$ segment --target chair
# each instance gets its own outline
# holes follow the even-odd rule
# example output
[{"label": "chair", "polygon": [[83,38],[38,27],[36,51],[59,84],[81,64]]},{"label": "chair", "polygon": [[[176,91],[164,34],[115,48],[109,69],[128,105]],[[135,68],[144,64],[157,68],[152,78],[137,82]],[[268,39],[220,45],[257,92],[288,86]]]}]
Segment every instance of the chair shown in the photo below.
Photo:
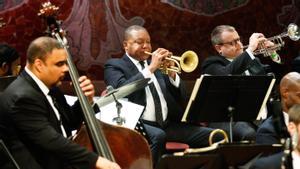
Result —
[{"label": "chair", "polygon": [[181,151],[185,151],[184,150],[189,148],[189,145],[184,143],[178,142],[167,142],[165,146],[165,148],[167,152],[168,153],[172,153]]}]

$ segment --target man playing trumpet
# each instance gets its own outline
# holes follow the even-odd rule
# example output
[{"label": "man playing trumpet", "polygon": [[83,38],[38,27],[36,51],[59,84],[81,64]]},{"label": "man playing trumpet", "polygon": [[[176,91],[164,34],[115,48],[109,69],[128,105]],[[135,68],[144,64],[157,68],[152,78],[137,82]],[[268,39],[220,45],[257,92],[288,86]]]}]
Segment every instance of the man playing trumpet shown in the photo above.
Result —
[{"label": "man playing trumpet", "polygon": [[264,46],[268,47],[274,45],[274,44],[266,39],[262,33],[253,33],[249,39],[249,45],[245,51],[239,35],[233,26],[226,25],[222,25],[215,27],[211,34],[211,41],[214,48],[219,55],[209,57],[202,63],[201,69],[203,74],[220,75],[252,75],[265,74],[262,64],[256,59],[254,55],[253,56],[254,51],[258,49],[261,43],[264,43]]},{"label": "man playing trumpet", "polygon": [[[219,55],[209,57],[202,63],[201,68],[201,74],[220,75],[262,75],[266,74],[265,66],[261,64],[259,60],[253,55],[254,52],[263,42],[264,46],[270,46],[275,45],[266,39],[263,34],[259,33],[253,33],[249,39],[249,43],[248,47],[245,51],[239,35],[233,26],[226,25],[220,25],[215,27],[211,34],[211,41],[214,48]],[[233,136],[234,141],[249,140],[255,140],[255,131],[254,127],[250,124],[245,122],[236,122],[233,126]],[[229,133],[229,123],[210,123],[208,127],[217,128],[221,128]]]},{"label": "man playing trumpet", "polygon": [[[180,123],[183,112],[182,101],[185,101],[186,97],[184,84],[176,72],[168,72],[168,75],[162,73],[159,69],[161,65],[168,66],[168,64],[175,64],[166,61],[166,57],[171,57],[172,53],[165,49],[159,48],[152,53],[152,57],[148,54],[146,52],[150,53],[152,49],[150,36],[148,32],[144,27],[134,25],[129,27],[125,30],[123,46],[126,53],[122,58],[115,59],[111,59],[105,64],[104,73],[104,79],[106,84],[117,88],[137,80],[147,78],[151,78],[150,84],[145,89],[139,90],[128,96],[129,101],[145,106],[143,114],[141,118],[145,125],[146,130],[149,136],[151,144],[150,146],[152,153],[154,163],[156,163],[164,149],[166,141],[173,141],[186,143],[191,147],[202,147],[208,145],[208,138],[212,129],[188,124]],[[220,140],[219,135],[215,139]]]}]

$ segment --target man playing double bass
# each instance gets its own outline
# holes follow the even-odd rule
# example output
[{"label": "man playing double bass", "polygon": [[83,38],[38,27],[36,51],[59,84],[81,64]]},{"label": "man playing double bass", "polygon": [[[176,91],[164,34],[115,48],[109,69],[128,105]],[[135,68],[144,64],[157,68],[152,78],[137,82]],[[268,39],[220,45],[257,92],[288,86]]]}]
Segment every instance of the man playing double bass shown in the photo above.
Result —
[{"label": "man playing double bass", "polygon": [[[63,95],[57,87],[61,82],[68,71],[67,60],[67,53],[55,39],[47,37],[40,37],[33,41],[30,45],[27,51],[27,63],[25,69],[15,81],[11,83],[1,96],[0,111],[0,135],[9,149],[16,161],[22,169],[62,169],[68,167],[80,168],[85,169],[89,168],[106,169],[120,169],[119,165],[106,159],[67,139],[73,129],[78,129],[83,120],[82,111],[79,103],[77,102],[72,106],[68,105]],[[91,82],[87,77],[83,76],[78,79],[83,92],[92,104],[94,93],[94,87]]]}]

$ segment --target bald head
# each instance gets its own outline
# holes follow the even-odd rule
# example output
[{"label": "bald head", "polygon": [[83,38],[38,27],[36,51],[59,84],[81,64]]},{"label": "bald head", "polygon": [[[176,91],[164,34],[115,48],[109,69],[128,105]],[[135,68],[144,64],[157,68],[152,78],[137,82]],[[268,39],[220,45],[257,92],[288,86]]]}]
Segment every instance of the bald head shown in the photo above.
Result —
[{"label": "bald head", "polygon": [[31,43],[28,48],[27,53],[27,63],[31,64],[33,63],[35,59],[39,59],[44,60],[47,55],[53,51],[53,49],[62,49],[63,47],[56,39],[48,37],[40,37],[31,42]]},{"label": "bald head", "polygon": [[280,91],[282,102],[282,106],[284,111],[287,112],[291,106],[292,106],[295,104],[300,104],[300,74],[297,72],[290,72],[283,77],[280,83]]},{"label": "bald head", "polygon": [[283,89],[291,89],[295,87],[297,87],[297,83],[299,86],[300,82],[300,74],[297,72],[291,72],[287,74],[282,78],[282,79],[280,83],[280,90]]}]

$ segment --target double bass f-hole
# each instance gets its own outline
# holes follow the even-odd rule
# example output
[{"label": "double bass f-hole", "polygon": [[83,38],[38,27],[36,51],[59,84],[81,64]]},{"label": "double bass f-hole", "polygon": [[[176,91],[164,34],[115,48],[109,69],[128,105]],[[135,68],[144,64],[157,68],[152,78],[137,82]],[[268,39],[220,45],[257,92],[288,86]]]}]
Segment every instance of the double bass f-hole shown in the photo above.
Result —
[{"label": "double bass f-hole", "polygon": [[[68,50],[67,42],[65,36],[60,32],[64,31],[60,28],[60,24],[48,25],[48,29],[51,33],[59,42],[65,50],[67,54],[67,63],[69,67],[69,73],[76,93],[79,101],[82,108],[85,123],[79,131],[74,139],[75,142],[79,144],[88,148],[89,150],[94,151],[98,154],[106,158],[119,164],[122,169],[152,169],[152,161],[151,156],[150,149],[147,142],[143,136],[133,130],[117,126],[107,124],[100,121],[95,118],[95,113],[87,98],[81,90],[80,85],[78,81],[79,75],[75,65],[72,61],[72,57]],[[56,19],[52,14],[57,14],[58,8],[53,5],[49,2],[46,3],[40,11],[41,15],[46,19],[50,17]],[[58,23],[55,19],[54,23]]]}]

